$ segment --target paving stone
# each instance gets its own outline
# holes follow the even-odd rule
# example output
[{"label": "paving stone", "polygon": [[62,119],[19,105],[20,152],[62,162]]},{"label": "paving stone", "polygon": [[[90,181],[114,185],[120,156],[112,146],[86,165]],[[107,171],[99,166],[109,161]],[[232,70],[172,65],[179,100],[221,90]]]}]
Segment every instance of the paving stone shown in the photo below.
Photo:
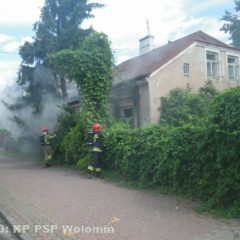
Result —
[{"label": "paving stone", "polygon": [[[20,160],[12,158],[0,158],[0,212],[5,215],[12,225],[29,225],[30,229],[25,233],[19,235],[24,240],[66,240],[70,239],[91,240],[173,240],[240,240],[240,223],[236,221],[221,221],[210,217],[199,215],[194,211],[195,203],[176,197],[157,194],[120,187],[102,180],[96,179],[88,179],[82,176],[76,171],[64,168],[55,167],[45,168],[40,164],[30,160]],[[111,233],[95,233],[71,232],[67,234],[63,234],[63,226],[75,227],[75,230],[100,230],[107,229]],[[36,232],[36,226],[45,226],[49,226],[56,225],[58,229],[50,233],[45,233],[41,231]]]}]

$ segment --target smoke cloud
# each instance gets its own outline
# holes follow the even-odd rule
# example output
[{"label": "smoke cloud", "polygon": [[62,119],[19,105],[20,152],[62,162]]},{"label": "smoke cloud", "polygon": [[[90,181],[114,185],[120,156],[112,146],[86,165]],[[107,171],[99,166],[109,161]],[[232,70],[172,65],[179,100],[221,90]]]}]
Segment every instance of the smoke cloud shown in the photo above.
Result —
[{"label": "smoke cloud", "polygon": [[[33,144],[39,149],[39,137],[41,133],[41,127],[48,127],[50,131],[53,131],[54,127],[56,124],[58,115],[61,110],[62,102],[55,96],[47,91],[42,93],[41,109],[41,113],[36,114],[31,106],[25,103],[23,98],[24,90],[22,87],[15,83],[10,86],[7,86],[1,89],[0,90],[0,128],[7,129],[15,139],[24,139],[25,144],[21,144],[21,148],[28,151],[33,149]],[[49,69],[45,69],[44,67],[39,67],[34,73],[34,82],[40,89],[43,85],[47,88],[55,87],[55,80],[53,75]]]}]

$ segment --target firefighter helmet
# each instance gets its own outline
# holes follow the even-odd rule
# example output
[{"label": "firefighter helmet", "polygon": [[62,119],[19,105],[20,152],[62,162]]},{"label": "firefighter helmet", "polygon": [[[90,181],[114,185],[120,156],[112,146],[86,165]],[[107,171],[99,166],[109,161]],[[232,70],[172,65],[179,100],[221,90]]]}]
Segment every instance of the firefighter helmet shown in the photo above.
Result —
[{"label": "firefighter helmet", "polygon": [[41,131],[44,133],[48,133],[49,131],[47,127],[43,127],[42,129],[41,127]]},{"label": "firefighter helmet", "polygon": [[98,123],[94,123],[92,126],[93,133],[94,132],[100,132],[101,128],[101,125]]}]

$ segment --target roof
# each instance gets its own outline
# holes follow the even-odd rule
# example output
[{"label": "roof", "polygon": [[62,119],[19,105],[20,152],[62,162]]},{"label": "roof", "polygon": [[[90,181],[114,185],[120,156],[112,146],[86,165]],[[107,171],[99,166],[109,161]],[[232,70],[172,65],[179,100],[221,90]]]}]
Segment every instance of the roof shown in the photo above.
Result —
[{"label": "roof", "polygon": [[114,69],[114,77],[118,79],[117,82],[124,80],[129,80],[136,79],[140,77],[145,77],[149,75],[153,72],[158,69],[180,53],[185,49],[194,43],[197,42],[229,49],[236,50],[240,51],[240,49],[235,48],[228,45],[220,41],[201,31],[198,31],[175,41],[169,43],[161,47],[154,49],[147,53],[130,59],[118,65]]}]

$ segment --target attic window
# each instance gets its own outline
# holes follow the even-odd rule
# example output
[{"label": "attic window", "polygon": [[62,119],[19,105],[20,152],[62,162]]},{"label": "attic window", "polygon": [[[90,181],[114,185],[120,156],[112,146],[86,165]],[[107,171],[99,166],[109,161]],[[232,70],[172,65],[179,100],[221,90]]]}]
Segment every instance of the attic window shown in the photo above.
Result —
[{"label": "attic window", "polygon": [[189,64],[188,63],[184,63],[183,66],[184,77],[185,76],[189,76]]}]

